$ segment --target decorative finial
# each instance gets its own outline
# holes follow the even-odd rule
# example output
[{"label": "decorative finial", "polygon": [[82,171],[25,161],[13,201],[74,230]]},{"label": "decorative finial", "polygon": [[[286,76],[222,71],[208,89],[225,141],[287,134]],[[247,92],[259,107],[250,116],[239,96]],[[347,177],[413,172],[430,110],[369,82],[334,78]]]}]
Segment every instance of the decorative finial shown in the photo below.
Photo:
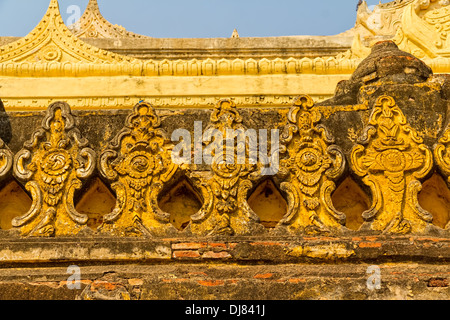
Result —
[{"label": "decorative finial", "polygon": [[233,32],[231,38],[239,38],[240,37],[238,32],[236,28],[233,30]]},{"label": "decorative finial", "polygon": [[90,0],[85,11],[79,20],[73,25],[69,26],[69,28],[78,38],[110,38],[114,39],[129,38],[146,38],[148,37],[140,35],[127,31],[123,26],[114,25],[105,19],[102,15],[100,11],[99,5],[97,0]]},{"label": "decorative finial", "polygon": [[359,1],[357,5],[356,11],[358,11],[360,6],[364,3],[362,2],[364,1],[360,0]]}]

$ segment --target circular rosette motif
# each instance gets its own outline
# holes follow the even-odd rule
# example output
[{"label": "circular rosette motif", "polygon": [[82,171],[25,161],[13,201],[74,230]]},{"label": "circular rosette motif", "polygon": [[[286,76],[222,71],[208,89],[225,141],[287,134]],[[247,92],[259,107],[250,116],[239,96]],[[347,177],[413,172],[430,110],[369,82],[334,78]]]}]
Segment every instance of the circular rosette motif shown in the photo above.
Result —
[{"label": "circular rosette motif", "polygon": [[300,150],[297,155],[293,158],[294,165],[292,169],[296,174],[297,178],[304,186],[311,187],[316,186],[319,182],[322,177],[322,173],[328,169],[331,165],[331,160],[326,158],[323,153],[319,148],[315,148],[311,146],[312,147],[306,147]]},{"label": "circular rosette motif", "polygon": [[61,149],[62,150],[56,150],[48,152],[43,158],[42,163],[42,169],[47,175],[56,176],[62,176],[68,171],[72,164],[72,159],[69,153],[65,150]]},{"label": "circular rosette motif", "polygon": [[312,148],[305,148],[298,154],[297,155],[295,159],[295,162],[297,166],[301,171],[308,172],[314,172],[318,170],[322,165],[322,155],[320,151],[316,149]]},{"label": "circular rosette motif", "polygon": [[380,155],[380,161],[383,167],[389,172],[400,172],[406,169],[406,161],[405,154],[402,152],[398,150],[389,150],[384,152]]},{"label": "circular rosette motif", "polygon": [[44,61],[49,62],[51,62],[56,61],[56,62],[60,61],[62,56],[62,52],[57,46],[53,45],[49,45],[41,50],[39,54],[39,58]]},{"label": "circular rosette motif", "polygon": [[242,166],[236,163],[236,158],[234,158],[234,161],[230,161],[230,159],[227,160],[226,154],[220,155],[215,156],[213,160],[212,166],[211,166],[214,173],[220,177],[227,179],[238,176],[241,172]]},{"label": "circular rosette motif", "polygon": [[125,168],[127,168],[127,172],[130,177],[137,179],[141,179],[146,178],[150,176],[155,176],[163,171],[163,165],[162,160],[160,156],[154,156],[144,151],[137,151],[130,154],[127,158],[124,164]]},{"label": "circular rosette motif", "polygon": [[48,205],[54,206],[58,204],[62,196],[62,191],[64,188],[67,178],[70,173],[69,169],[71,168],[73,162],[71,156],[66,150],[61,149],[51,151],[45,154],[42,160],[41,168],[42,172],[42,182],[41,186],[45,192],[43,199]]}]

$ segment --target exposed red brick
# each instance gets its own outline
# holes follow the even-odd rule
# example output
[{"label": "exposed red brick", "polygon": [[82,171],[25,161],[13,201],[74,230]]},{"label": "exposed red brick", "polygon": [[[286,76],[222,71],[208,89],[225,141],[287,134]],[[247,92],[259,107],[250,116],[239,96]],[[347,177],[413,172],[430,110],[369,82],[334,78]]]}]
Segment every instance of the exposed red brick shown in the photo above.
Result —
[{"label": "exposed red brick", "polygon": [[121,285],[122,284],[109,282],[105,281],[101,281],[97,280],[93,282],[91,286],[91,290],[94,291],[100,288],[102,288],[109,291],[112,291],[116,289],[120,286],[123,286]]},{"label": "exposed red brick", "polygon": [[272,273],[269,273],[265,274],[258,274],[253,277],[256,279],[268,279],[273,277],[273,274]]},{"label": "exposed red brick", "polygon": [[189,243],[176,243],[172,244],[172,249],[175,250],[194,250],[204,248],[208,245],[205,243],[195,242],[191,242]]},{"label": "exposed red brick", "polygon": [[[70,283],[71,284],[73,284],[73,281],[60,281],[60,286],[66,286]],[[82,284],[89,285],[94,281],[88,280],[80,280],[81,285]]]},{"label": "exposed red brick", "polygon": [[229,254],[229,253],[225,251],[217,252],[212,251],[208,251],[204,253],[203,252],[202,258],[211,259],[224,259],[233,257]]},{"label": "exposed red brick", "polygon": [[179,251],[174,251],[173,254],[173,258],[179,259],[194,258],[200,258],[200,253],[197,251],[181,250]]},{"label": "exposed red brick", "polygon": [[359,247],[362,248],[378,248],[382,247],[382,244],[380,243],[373,243],[361,242],[360,244],[359,242]]},{"label": "exposed red brick", "polygon": [[430,279],[428,282],[428,287],[449,287],[449,281],[447,279],[439,278],[433,278],[435,279]]},{"label": "exposed red brick", "polygon": [[228,247],[226,243],[208,243],[208,247],[209,246],[213,248],[220,248],[227,249],[227,247]]},{"label": "exposed red brick", "polygon": [[307,281],[306,279],[300,279],[292,278],[294,279],[289,279],[289,282],[295,284],[299,283],[303,283]]},{"label": "exposed red brick", "polygon": [[233,249],[239,244],[237,243],[228,243],[228,247],[231,249]]},{"label": "exposed red brick", "polygon": [[163,282],[168,283],[181,282],[185,282],[189,281],[189,279],[179,278],[175,279],[162,279]]},{"label": "exposed red brick", "polygon": [[254,242],[249,244],[252,244],[250,245],[257,246],[281,246],[285,245],[284,243],[276,242]]}]

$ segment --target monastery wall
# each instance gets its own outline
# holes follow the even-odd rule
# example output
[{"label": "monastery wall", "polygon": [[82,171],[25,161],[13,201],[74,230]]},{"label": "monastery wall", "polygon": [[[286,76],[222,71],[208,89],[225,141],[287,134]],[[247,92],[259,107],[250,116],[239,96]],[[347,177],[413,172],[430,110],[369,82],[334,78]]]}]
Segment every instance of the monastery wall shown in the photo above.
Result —
[{"label": "monastery wall", "polygon": [[[365,2],[359,7],[356,27],[338,36],[244,39],[234,33],[231,39],[154,39],[132,33],[103,19],[96,1],[91,0],[78,28],[63,24],[57,0],[51,0],[47,13],[37,27],[25,38],[0,38],[0,242],[0,299],[246,300],[250,299],[449,299],[450,242],[450,148],[448,60],[443,30],[439,35],[443,45],[431,46],[434,29],[420,28],[430,36],[413,38],[406,31],[408,21],[446,14],[448,6],[441,1],[394,1],[369,11]],[[376,28],[371,20],[379,16],[391,21]]]}]

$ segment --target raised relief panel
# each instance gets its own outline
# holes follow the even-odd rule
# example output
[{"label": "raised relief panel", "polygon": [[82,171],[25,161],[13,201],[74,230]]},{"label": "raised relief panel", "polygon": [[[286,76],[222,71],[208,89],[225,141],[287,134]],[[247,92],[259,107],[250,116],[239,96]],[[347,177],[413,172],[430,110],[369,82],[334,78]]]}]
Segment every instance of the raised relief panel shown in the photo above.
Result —
[{"label": "raised relief panel", "polygon": [[172,146],[165,133],[160,127],[160,120],[150,104],[144,102],[135,106],[132,112],[126,120],[125,126],[110,143],[107,149],[100,156],[100,172],[107,179],[112,182],[112,188],[117,194],[117,204],[113,211],[103,217],[103,225],[98,229],[102,232],[118,236],[161,236],[177,231],[170,223],[170,215],[162,211],[158,206],[158,197],[163,187],[172,177],[178,168],[171,160],[171,150]]},{"label": "raised relief panel", "polygon": [[[13,155],[2,139],[0,137],[0,180],[2,180],[7,177],[7,176],[10,172],[13,164]],[[0,100],[0,104],[1,106],[1,102]]]},{"label": "raised relief panel", "polygon": [[372,191],[372,207],[363,213],[365,223],[362,228],[388,233],[406,234],[411,233],[422,233],[430,230],[433,216],[419,205],[418,194],[422,190],[422,185],[419,179],[425,178],[431,170],[433,165],[433,159],[431,151],[423,144],[423,140],[412,127],[408,124],[405,116],[392,97],[382,95],[375,104],[368,123],[358,140],[359,144],[354,146],[351,153],[351,159],[352,169]]},{"label": "raised relief panel", "polygon": [[[235,139],[228,139],[227,131],[231,130],[244,132],[247,128],[242,124],[243,120],[232,100],[220,100],[211,116],[211,123],[206,132],[210,130],[214,133],[211,143],[207,144],[206,148],[211,148],[206,152],[211,158],[211,171],[204,175],[196,172],[191,172],[189,175],[197,189],[201,191],[204,202],[202,209],[196,214],[191,217],[190,231],[196,235],[223,235],[227,236],[253,234],[264,231],[264,227],[259,224],[260,219],[249,206],[247,201],[249,190],[254,186],[254,181],[259,173],[258,164],[253,164],[248,161],[248,144],[244,148],[246,161],[239,161],[238,156],[238,150],[242,152],[242,145],[238,146]],[[230,140],[232,144],[231,152],[229,148]]]},{"label": "raised relief panel", "polygon": [[[439,140],[437,144],[434,149],[434,154],[436,163],[439,169],[446,178],[447,183],[450,187],[450,127],[448,127],[443,136]],[[450,230],[450,223],[447,223],[446,229]]]},{"label": "raised relief panel", "polygon": [[[27,202],[26,195],[24,192],[17,196],[20,192],[20,187],[14,180],[4,185],[0,193],[0,229],[9,229],[11,224],[11,220],[16,216],[21,207]],[[13,155],[1,138],[0,140],[0,181],[5,181],[8,176],[10,175],[13,163]],[[20,195],[25,196],[20,199]]]},{"label": "raised relief panel", "polygon": [[57,102],[49,106],[41,126],[24,145],[23,149],[16,154],[14,165],[14,173],[18,178],[26,183],[26,189],[32,194],[32,207],[25,215],[13,219],[12,225],[20,230],[22,236],[36,236],[43,237],[75,235],[85,228],[88,220],[88,216],[77,212],[74,206],[74,195],[75,191],[82,188],[82,180],[88,179],[92,174],[95,168],[96,157],[94,151],[88,147],[88,140],[82,137],[79,130],[75,126],[75,120],[67,103]]},{"label": "raised relief panel", "polygon": [[330,233],[347,230],[344,226],[346,221],[345,215],[335,209],[331,200],[331,195],[336,187],[334,182],[343,174],[346,164],[344,155],[338,146],[333,144],[334,139],[323,125],[319,124],[322,117],[321,113],[315,108],[313,100],[308,96],[299,96],[288,115],[288,122],[281,140],[282,145],[281,152],[288,156],[280,162],[280,174],[286,175],[286,180],[281,185],[281,190],[288,195],[288,211],[280,223],[279,228],[286,228],[288,232],[295,234],[301,233],[312,234]]}]

